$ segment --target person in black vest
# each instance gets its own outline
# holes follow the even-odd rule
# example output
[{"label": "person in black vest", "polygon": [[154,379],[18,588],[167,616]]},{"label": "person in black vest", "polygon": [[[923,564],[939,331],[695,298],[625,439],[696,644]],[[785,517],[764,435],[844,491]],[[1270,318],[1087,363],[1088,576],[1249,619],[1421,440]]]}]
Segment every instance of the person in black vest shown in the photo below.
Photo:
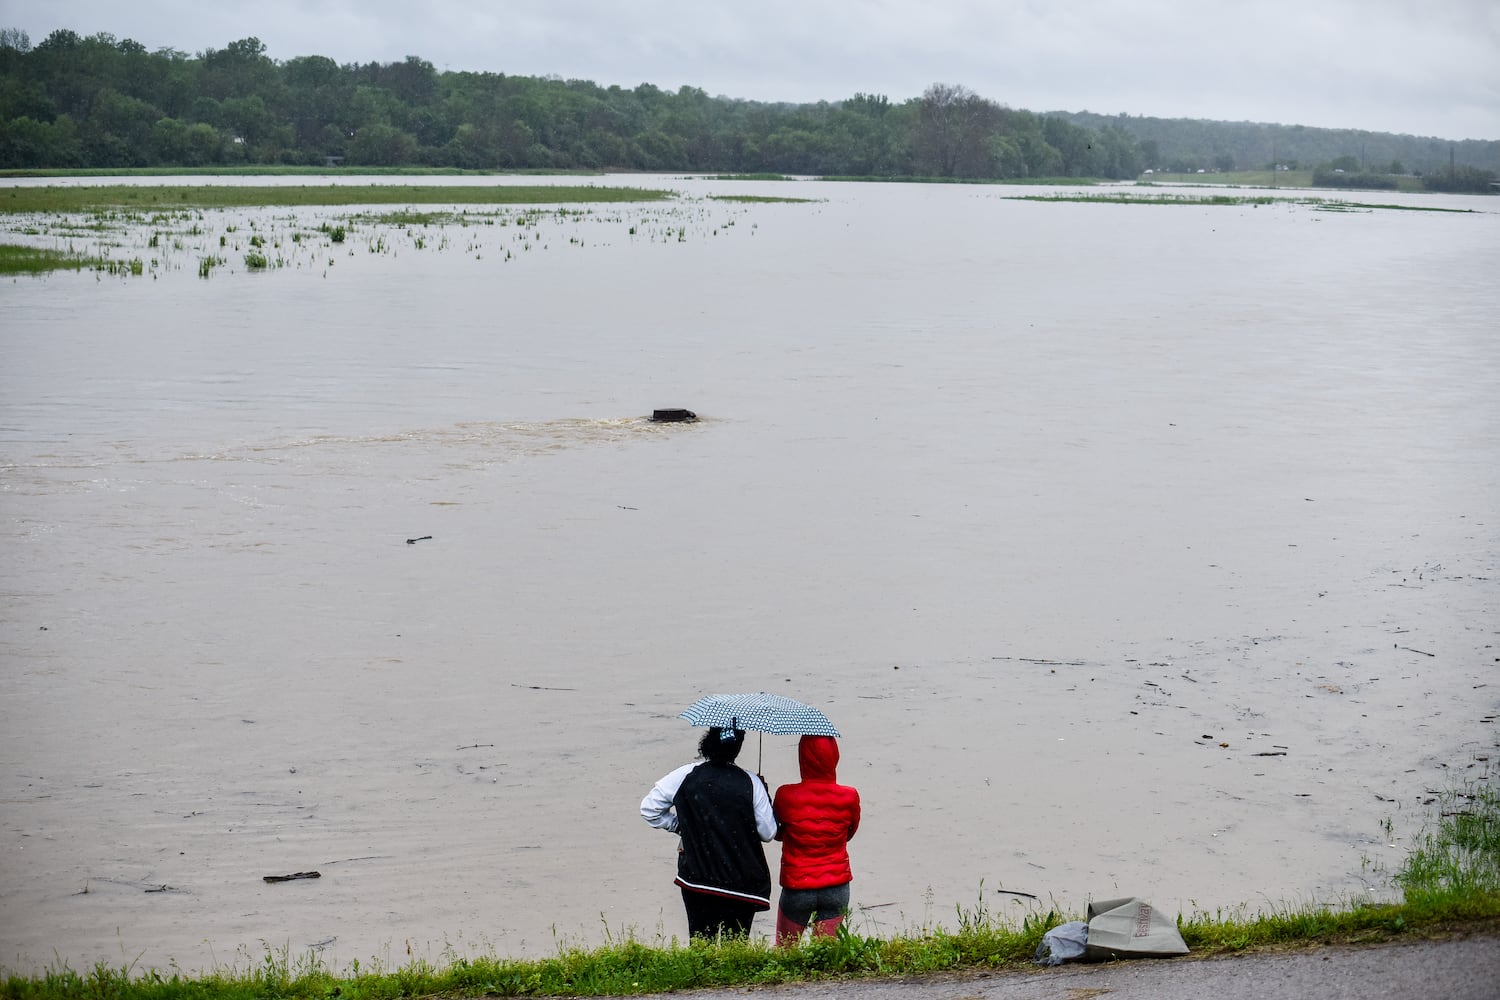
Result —
[{"label": "person in black vest", "polygon": [[675,769],[657,782],[641,803],[641,815],[651,826],[681,835],[676,883],[681,889],[691,937],[747,936],[755,913],[770,909],[771,880],[763,845],[774,838],[777,826],[765,781],[734,764],[745,739],[743,729],[711,727],[702,738],[698,748],[700,759]]}]

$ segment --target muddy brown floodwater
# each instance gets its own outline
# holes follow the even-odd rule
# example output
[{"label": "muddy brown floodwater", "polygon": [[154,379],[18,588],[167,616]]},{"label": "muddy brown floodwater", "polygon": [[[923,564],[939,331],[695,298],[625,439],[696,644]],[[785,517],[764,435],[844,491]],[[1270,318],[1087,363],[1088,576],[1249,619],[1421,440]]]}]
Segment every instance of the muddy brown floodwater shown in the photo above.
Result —
[{"label": "muddy brown floodwater", "polygon": [[[841,778],[862,791],[865,823],[853,844],[855,927],[866,934],[956,924],[958,908],[1008,915],[1131,894],[1184,913],[1382,896],[1435,791],[1488,773],[1496,749],[1500,646],[1500,217],[1491,198],[1381,197],[1474,212],[1033,203],[1004,188],[628,179],[678,189],[674,204],[394,223],[350,210],[212,213],[95,236],[150,261],[139,279],[60,274],[0,287],[0,658],[0,966],[246,967],[274,948],[342,967],[474,954],[539,955],[630,933],[649,942],[684,934],[670,837],[643,824],[636,806],[655,778],[690,758],[696,735],[675,713],[707,692],[768,689],[819,705],[844,732]],[[750,741],[772,786],[795,777],[795,740]],[[797,194],[806,204],[738,204],[707,200],[711,193]],[[253,274],[240,263],[249,233],[263,234],[274,266]],[[697,424],[652,424],[661,407],[692,408]],[[332,218],[350,226],[342,245],[317,229]],[[199,279],[203,254],[225,260]]]}]

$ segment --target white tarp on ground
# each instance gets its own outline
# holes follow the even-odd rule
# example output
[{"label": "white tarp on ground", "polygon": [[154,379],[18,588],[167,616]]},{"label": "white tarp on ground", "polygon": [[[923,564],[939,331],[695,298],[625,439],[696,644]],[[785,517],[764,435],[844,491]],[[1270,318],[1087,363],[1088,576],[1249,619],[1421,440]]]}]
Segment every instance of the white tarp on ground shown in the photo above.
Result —
[{"label": "white tarp on ground", "polygon": [[1097,960],[1113,958],[1160,957],[1187,954],[1189,950],[1179,932],[1173,919],[1139,898],[1131,897],[1091,903],[1088,908],[1088,929],[1085,959]]}]

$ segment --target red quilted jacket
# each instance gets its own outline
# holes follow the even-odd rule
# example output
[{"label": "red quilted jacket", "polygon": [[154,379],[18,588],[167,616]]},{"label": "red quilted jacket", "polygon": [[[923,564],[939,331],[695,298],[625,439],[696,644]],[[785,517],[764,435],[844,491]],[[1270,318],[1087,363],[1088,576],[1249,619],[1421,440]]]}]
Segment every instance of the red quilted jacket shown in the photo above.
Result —
[{"label": "red quilted jacket", "polygon": [[779,826],[777,838],[783,842],[780,881],[783,887],[795,889],[814,889],[845,884],[853,879],[846,844],[855,834],[860,822],[860,799],[856,789],[836,783],[836,768],[839,758],[839,747],[833,738],[824,736],[802,736],[799,744],[800,782],[781,786],[776,793],[773,806]]}]

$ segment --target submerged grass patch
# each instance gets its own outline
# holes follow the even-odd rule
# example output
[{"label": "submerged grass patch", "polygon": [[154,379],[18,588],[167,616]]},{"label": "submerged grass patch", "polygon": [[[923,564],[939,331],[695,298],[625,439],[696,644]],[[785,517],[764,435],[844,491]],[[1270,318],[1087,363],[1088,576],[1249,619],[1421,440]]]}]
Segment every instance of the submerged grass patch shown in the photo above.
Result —
[{"label": "submerged grass patch", "polygon": [[1436,827],[1425,832],[1395,877],[1408,903],[1446,905],[1449,901],[1473,895],[1500,896],[1500,791],[1482,782],[1470,782],[1437,796],[1440,818]]},{"label": "submerged grass patch", "polygon": [[409,209],[372,215],[363,215],[351,216],[351,221],[356,220],[365,223],[402,227],[442,225],[464,222],[465,217],[462,212],[446,211],[418,212]]},{"label": "submerged grass patch", "polygon": [[[1266,169],[1208,173],[1179,173],[1161,172],[1143,175],[1138,182],[1145,185],[1156,184],[1231,187],[1269,187],[1314,188],[1314,171],[1310,169],[1286,170],[1272,170]],[[1427,190],[1420,177],[1405,175],[1391,176],[1395,189],[1405,192],[1423,192]]]},{"label": "submerged grass patch", "polygon": [[1163,193],[1144,194],[1128,193],[1055,193],[1042,195],[1023,195],[1007,196],[1006,200],[1018,200],[1052,202],[1075,202],[1140,205],[1235,206],[1257,206],[1279,204],[1300,205],[1326,211],[1387,210],[1473,214],[1476,210],[1430,206],[1364,203],[1317,197],[1281,197],[1266,195],[1190,195]]},{"label": "submerged grass patch", "polygon": [[99,262],[97,258],[91,258],[81,254],[13,244],[0,244],[0,275],[38,275],[57,270],[80,270],[94,266]]},{"label": "submerged grass patch", "polygon": [[716,201],[746,203],[811,203],[817,199],[791,197],[744,195],[709,195],[707,200]]},{"label": "submerged grass patch", "polygon": [[102,263],[139,253],[144,259],[133,273],[141,273],[148,263],[152,277],[165,277],[197,267],[199,276],[287,269],[319,272],[326,279],[337,258],[352,256],[358,244],[372,254],[393,258],[410,251],[460,254],[474,262],[512,262],[530,253],[608,245],[617,241],[682,244],[698,237],[718,237],[733,233],[750,206],[716,205],[704,197],[686,201],[600,205],[584,203],[446,204],[427,207],[404,202],[386,207],[369,205],[260,207],[152,211],[112,205],[73,212],[0,213],[0,242],[11,232],[71,254],[76,245],[100,255]]},{"label": "submerged grass patch", "polygon": [[649,202],[675,197],[671,191],[639,188],[593,186],[511,185],[480,186],[350,185],[288,186],[153,186],[107,185],[80,187],[17,187],[0,194],[0,213],[77,212],[114,209],[120,211],[157,212],[195,208],[303,206],[471,204],[494,205]]},{"label": "submerged grass patch", "polygon": [[116,260],[101,256],[72,251],[66,251],[11,244],[0,244],[0,275],[24,275],[37,276],[59,270],[93,270],[112,274],[139,276],[145,272],[145,263],[142,259]]},{"label": "submerged grass patch", "polygon": [[1104,182],[1096,178],[1076,177],[978,178],[939,177],[919,175],[880,176],[875,175],[827,175],[816,178],[822,181],[883,183],[908,183],[1005,186],[1020,185],[1056,185],[1091,186]]}]

